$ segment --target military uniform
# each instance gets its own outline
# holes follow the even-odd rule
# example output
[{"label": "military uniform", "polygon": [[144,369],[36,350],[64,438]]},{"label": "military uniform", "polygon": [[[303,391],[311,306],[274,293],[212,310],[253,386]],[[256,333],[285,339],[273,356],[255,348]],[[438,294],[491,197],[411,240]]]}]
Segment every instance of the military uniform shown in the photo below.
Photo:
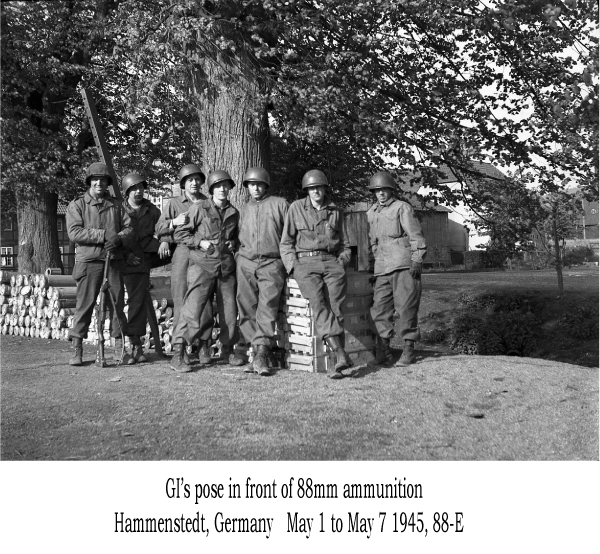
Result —
[{"label": "military uniform", "polygon": [[[159,242],[154,235],[156,225],[161,215],[160,211],[150,200],[144,199],[141,204],[136,210],[126,199],[123,204],[130,218],[136,234],[136,241],[132,248],[125,249],[126,263],[123,276],[128,297],[127,301],[128,311],[127,315],[128,323],[127,335],[134,337],[139,337],[146,334],[147,308],[145,300],[147,292],[149,291],[150,271],[157,261],[158,255]],[[127,262],[130,253],[141,261],[138,265],[133,265]]]},{"label": "military uniform", "polygon": [[419,223],[410,204],[392,197],[385,205],[376,204],[367,211],[369,230],[370,247],[374,260],[374,274],[376,278],[374,286],[374,299],[371,315],[380,337],[388,339],[392,337],[394,330],[394,320],[393,315],[395,310],[399,318],[396,324],[399,338],[403,340],[419,340],[418,314],[421,295],[421,280],[412,278],[409,269],[413,262],[421,264],[426,254],[426,243]]},{"label": "military uniform", "polygon": [[[174,305],[173,309],[174,315],[173,321],[175,328],[179,317],[184,297],[188,289],[188,283],[195,279],[197,270],[190,262],[190,252],[187,246],[176,241],[174,237],[175,230],[171,221],[184,212],[188,212],[195,203],[184,193],[182,195],[170,199],[156,226],[156,235],[160,241],[170,243],[173,252],[171,270],[171,292]],[[200,316],[199,323],[201,329],[199,338],[204,341],[209,341],[212,337],[212,328],[214,324],[212,301],[208,301]],[[173,344],[181,344],[181,337],[173,335]],[[200,201],[206,200],[206,196],[202,195]]]},{"label": "military uniform", "polygon": [[304,297],[308,299],[314,315],[317,335],[323,339],[344,334],[342,305],[345,300],[347,284],[345,270],[351,256],[342,210],[329,201],[322,209],[318,210],[313,207],[309,197],[293,202],[288,212],[280,246],[282,259],[288,272],[293,274]]},{"label": "military uniform", "polygon": [[[104,265],[107,253],[105,246],[107,233],[117,233],[124,245],[131,245],[134,239],[134,233],[129,215],[121,203],[116,199],[107,195],[100,199],[94,199],[88,191],[81,197],[71,202],[67,208],[66,222],[69,239],[76,244],[75,264],[72,275],[77,284],[77,301],[73,327],[69,333],[69,337],[80,339],[86,338],[98,295],[102,286]],[[121,272],[124,267],[124,252],[122,246],[114,250],[109,266],[108,279],[111,293],[115,301],[116,309],[111,301],[107,302],[111,320],[111,337],[118,338],[127,331],[127,322],[123,312],[124,302],[123,280]]]},{"label": "military uniform", "polygon": [[280,242],[289,206],[288,201],[268,194],[258,201],[251,197],[240,211],[239,250],[236,255],[238,292],[237,297],[240,330],[246,341],[255,346],[263,345],[272,348],[275,340],[275,326],[281,293],[285,282],[286,272],[280,254]]},{"label": "military uniform", "polygon": [[[194,272],[189,272],[191,277],[174,333],[187,344],[191,344],[201,331],[200,315],[210,301],[216,289],[217,303],[219,311],[220,341],[225,347],[230,347],[237,341],[236,324],[237,320],[235,263],[233,252],[225,243],[229,241],[237,244],[239,216],[238,210],[229,203],[220,210],[211,199],[206,199],[192,205],[189,210],[189,223],[176,228],[173,237],[179,248],[184,245],[189,251],[189,258],[194,267]],[[211,248],[205,250],[200,247],[201,240],[211,241]]]}]

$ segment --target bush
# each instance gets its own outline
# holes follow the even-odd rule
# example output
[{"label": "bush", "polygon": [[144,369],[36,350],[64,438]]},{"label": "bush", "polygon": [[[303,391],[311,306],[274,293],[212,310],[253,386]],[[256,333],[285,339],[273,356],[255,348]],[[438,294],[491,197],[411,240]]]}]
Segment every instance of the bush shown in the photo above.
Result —
[{"label": "bush", "polygon": [[590,339],[598,336],[599,330],[598,320],[599,314],[599,309],[597,305],[586,305],[575,308],[574,312],[562,315],[559,321],[559,327],[563,328],[570,336],[581,339]]},{"label": "bush", "polygon": [[457,296],[461,309],[453,321],[453,329],[451,347],[454,351],[465,354],[494,355],[510,355],[527,356],[535,350],[537,343],[535,336],[540,322],[530,310],[531,306],[528,298],[517,293],[499,293],[478,294],[470,293],[462,293]]},{"label": "bush", "polygon": [[[587,261],[597,261],[597,257],[594,253],[593,249],[587,246],[579,246],[572,249],[567,249],[563,260],[564,266],[580,265]],[[596,258],[595,260],[592,258]]]}]

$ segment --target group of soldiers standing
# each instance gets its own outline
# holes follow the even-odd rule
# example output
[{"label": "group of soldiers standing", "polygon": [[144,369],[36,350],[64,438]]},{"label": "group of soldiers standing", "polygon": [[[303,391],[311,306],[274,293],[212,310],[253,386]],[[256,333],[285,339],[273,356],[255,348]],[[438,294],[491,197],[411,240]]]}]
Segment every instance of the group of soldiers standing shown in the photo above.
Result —
[{"label": "group of soldiers standing", "polygon": [[[77,306],[70,338],[75,345],[71,365],[82,365],[82,341],[87,335],[97,297],[102,287],[106,263],[112,336],[115,340],[114,361],[127,365],[146,361],[141,341],[146,329],[146,296],[150,283],[150,269],[170,262],[174,318],[172,370],[182,373],[191,371],[193,363],[211,363],[210,347],[214,322],[213,296],[218,310],[221,359],[235,366],[247,365],[243,371],[271,375],[270,354],[276,343],[276,322],[279,302],[287,276],[294,278],[312,310],[317,334],[335,354],[335,363],[327,376],[339,380],[353,364],[345,350],[343,305],[346,297],[346,270],[351,258],[343,211],[330,200],[328,178],[316,168],[303,175],[302,188],[308,196],[292,203],[270,194],[270,175],[264,168],[249,168],[242,179],[250,200],[238,211],[229,201],[229,193],[236,184],[226,171],[215,170],[206,177],[197,164],[187,164],[178,172],[182,195],[171,198],[163,213],[143,196],[148,183],[140,173],[129,173],[122,180],[123,203],[106,194],[112,180],[105,163],[92,163],[86,171],[87,192],[69,204],[66,217],[69,239],[77,245],[73,276],[77,284]],[[394,334],[394,310],[398,315],[398,333],[404,347],[397,366],[415,363],[414,344],[419,339],[418,314],[421,292],[421,269],[427,246],[412,206],[396,197],[397,188],[392,175],[384,171],[374,174],[368,186],[377,200],[368,212],[371,270],[374,274],[374,302],[370,312],[378,334],[376,356],[370,365],[392,365],[390,340]],[[237,341],[252,345],[256,355],[249,365],[233,351]],[[127,351],[121,337],[128,335],[132,353]],[[209,199],[200,191],[206,181]],[[125,289],[128,309],[124,315]],[[198,343],[196,350],[187,347]]]}]

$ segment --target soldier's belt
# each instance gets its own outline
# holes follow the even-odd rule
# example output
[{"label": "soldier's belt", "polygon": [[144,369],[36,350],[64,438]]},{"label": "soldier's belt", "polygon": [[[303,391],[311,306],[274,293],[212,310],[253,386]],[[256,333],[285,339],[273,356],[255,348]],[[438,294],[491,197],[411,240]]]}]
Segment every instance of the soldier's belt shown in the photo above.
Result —
[{"label": "soldier's belt", "polygon": [[315,251],[311,251],[299,252],[297,254],[298,259],[299,258],[317,256],[335,256],[335,254],[330,252],[319,250]]}]

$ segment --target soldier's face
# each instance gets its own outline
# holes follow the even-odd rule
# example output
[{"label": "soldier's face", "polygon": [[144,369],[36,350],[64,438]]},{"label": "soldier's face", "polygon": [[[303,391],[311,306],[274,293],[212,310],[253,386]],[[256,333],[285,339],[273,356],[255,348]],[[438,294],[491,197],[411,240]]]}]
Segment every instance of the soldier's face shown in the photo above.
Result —
[{"label": "soldier's face", "polygon": [[248,189],[249,193],[255,200],[259,200],[263,198],[266,194],[268,187],[266,183],[262,182],[258,182],[248,182]]},{"label": "soldier's face", "polygon": [[214,200],[222,202],[227,200],[230,190],[232,189],[232,185],[230,181],[223,181],[218,183],[212,187],[212,193]]},{"label": "soldier's face", "polygon": [[320,204],[324,201],[326,191],[326,187],[323,185],[316,186],[307,188],[309,196],[315,203]]},{"label": "soldier's face", "polygon": [[144,187],[143,183],[138,183],[138,184],[128,189],[128,199],[137,203],[139,203],[143,200],[144,196]]},{"label": "soldier's face", "polygon": [[190,194],[197,194],[200,192],[203,180],[199,174],[191,174],[185,178],[184,183],[184,187],[186,192]]},{"label": "soldier's face", "polygon": [[90,180],[90,195],[97,197],[103,197],[108,189],[108,178],[104,176],[92,176]]},{"label": "soldier's face", "polygon": [[392,189],[388,188],[382,188],[378,189],[375,189],[374,193],[377,199],[380,204],[384,204],[392,197],[393,193]]}]

